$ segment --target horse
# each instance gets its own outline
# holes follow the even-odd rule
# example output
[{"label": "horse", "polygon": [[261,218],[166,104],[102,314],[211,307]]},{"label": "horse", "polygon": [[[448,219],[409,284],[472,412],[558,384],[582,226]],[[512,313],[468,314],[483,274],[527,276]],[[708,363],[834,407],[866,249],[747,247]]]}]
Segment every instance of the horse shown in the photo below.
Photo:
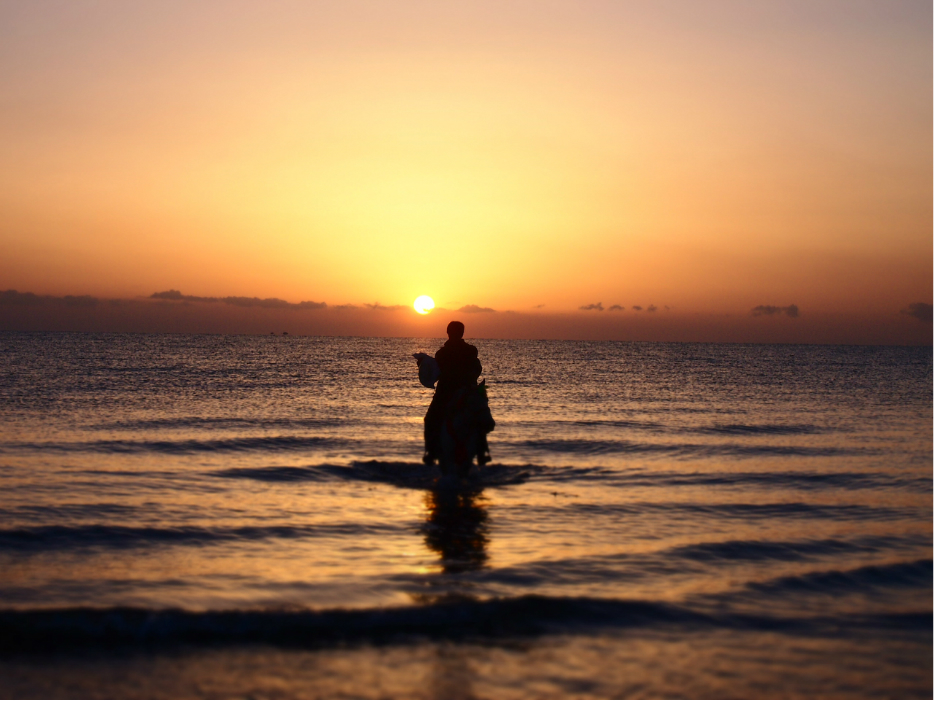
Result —
[{"label": "horse", "polygon": [[462,387],[455,392],[445,407],[444,418],[441,425],[439,465],[443,479],[448,477],[467,478],[475,458],[480,466],[491,461],[486,435],[495,429],[495,422],[491,414],[484,380],[476,385]]}]

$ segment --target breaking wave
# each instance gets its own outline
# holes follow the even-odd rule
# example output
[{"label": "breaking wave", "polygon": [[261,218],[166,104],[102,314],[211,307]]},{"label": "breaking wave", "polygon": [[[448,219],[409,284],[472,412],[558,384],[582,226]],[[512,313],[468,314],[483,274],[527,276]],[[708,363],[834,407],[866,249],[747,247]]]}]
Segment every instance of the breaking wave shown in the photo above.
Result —
[{"label": "breaking wave", "polygon": [[679,630],[684,631],[710,629],[768,631],[842,637],[888,629],[929,633],[932,619],[929,611],[847,617],[789,617],[728,613],[710,613],[682,606],[649,601],[532,595],[480,601],[445,601],[421,606],[360,610],[289,611],[251,610],[197,612],[132,608],[0,611],[0,651],[5,654],[75,648],[198,645],[259,644],[299,648],[315,648],[345,644],[390,644],[420,639],[489,640],[613,629]]}]

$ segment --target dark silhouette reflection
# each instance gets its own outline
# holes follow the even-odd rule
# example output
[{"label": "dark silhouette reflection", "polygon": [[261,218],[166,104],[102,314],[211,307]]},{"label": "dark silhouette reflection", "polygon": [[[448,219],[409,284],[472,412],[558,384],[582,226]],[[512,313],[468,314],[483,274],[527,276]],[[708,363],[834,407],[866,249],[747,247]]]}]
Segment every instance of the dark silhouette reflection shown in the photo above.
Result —
[{"label": "dark silhouette reflection", "polygon": [[473,689],[473,682],[477,676],[469,654],[464,654],[464,650],[450,643],[440,643],[435,650],[435,657],[428,680],[428,691],[427,698],[444,699],[473,699],[478,698]]},{"label": "dark silhouette reflection", "polygon": [[[487,561],[488,527],[488,513],[482,489],[470,490],[435,489],[426,493],[425,502],[428,513],[423,529],[426,545],[439,556],[443,575],[436,583],[441,590],[420,598],[425,603],[443,601],[470,600],[475,598],[469,580],[455,575],[483,569]],[[477,698],[472,687],[476,674],[470,659],[458,646],[442,643],[435,650],[436,655],[428,680],[429,698],[444,699],[464,699]]]},{"label": "dark silhouette reflection", "polygon": [[456,574],[482,569],[487,561],[486,547],[488,542],[488,515],[481,489],[472,491],[448,491],[440,490],[427,492],[425,500],[428,516],[423,527],[426,545],[439,555],[444,574]]}]

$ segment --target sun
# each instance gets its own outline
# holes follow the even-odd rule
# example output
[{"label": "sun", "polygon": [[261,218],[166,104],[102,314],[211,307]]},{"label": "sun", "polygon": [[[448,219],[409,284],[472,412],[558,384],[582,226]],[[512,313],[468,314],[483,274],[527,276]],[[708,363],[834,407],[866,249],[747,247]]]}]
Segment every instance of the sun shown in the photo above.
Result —
[{"label": "sun", "polygon": [[432,310],[435,306],[435,304],[432,298],[426,295],[422,295],[415,299],[413,306],[416,312],[420,314],[426,314]]}]

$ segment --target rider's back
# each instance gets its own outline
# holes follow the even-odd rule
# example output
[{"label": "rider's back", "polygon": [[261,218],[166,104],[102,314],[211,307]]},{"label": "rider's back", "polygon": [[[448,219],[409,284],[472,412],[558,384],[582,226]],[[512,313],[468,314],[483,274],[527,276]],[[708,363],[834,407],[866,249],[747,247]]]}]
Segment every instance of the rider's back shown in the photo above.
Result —
[{"label": "rider's back", "polygon": [[460,339],[450,339],[436,352],[435,357],[441,371],[437,386],[436,393],[444,395],[451,394],[462,386],[475,384],[482,371],[482,366],[478,358],[478,351],[476,347]]}]

